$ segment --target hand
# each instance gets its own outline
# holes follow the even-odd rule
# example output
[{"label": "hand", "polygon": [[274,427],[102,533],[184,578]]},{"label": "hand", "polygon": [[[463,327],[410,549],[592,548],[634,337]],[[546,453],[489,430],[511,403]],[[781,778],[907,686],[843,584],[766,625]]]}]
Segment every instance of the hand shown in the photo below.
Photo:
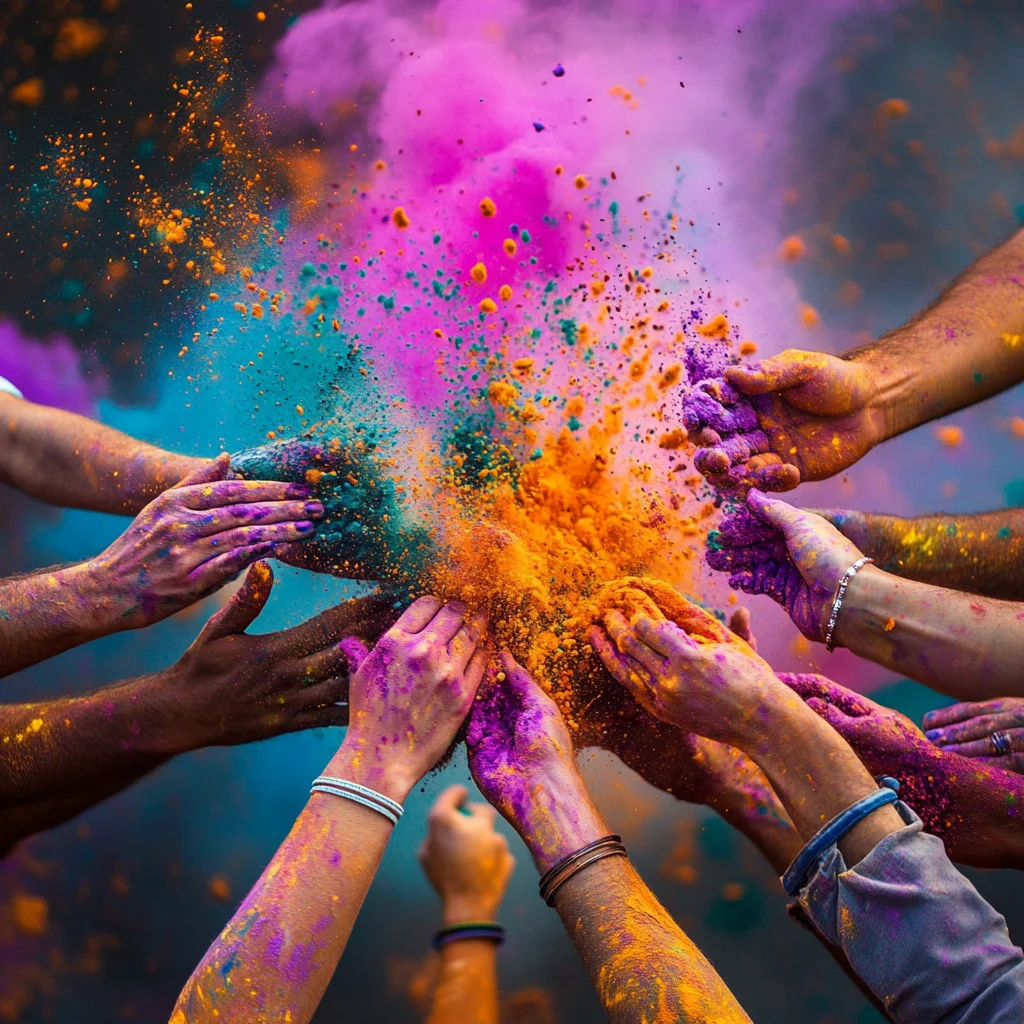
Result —
[{"label": "hand", "polygon": [[849,567],[861,557],[861,552],[834,527],[819,516],[752,490],[747,495],[747,508],[739,508],[724,519],[719,530],[709,534],[706,560],[711,568],[730,573],[729,586],[749,594],[767,594],[785,609],[805,637],[817,641],[825,641],[828,622],[840,580]]},{"label": "hand", "polygon": [[315,529],[314,520],[323,516],[323,506],[308,500],[309,488],[293,484],[225,480],[229,458],[223,454],[150,502],[116,541],[82,568],[99,595],[120,605],[119,624],[124,628],[138,628],[155,623],[213,593],[254,561],[276,553],[283,546],[310,537]]},{"label": "hand", "polygon": [[445,604],[431,595],[414,601],[369,653],[349,647],[354,669],[349,686],[350,721],[348,735],[326,772],[369,786],[401,802],[412,788],[442,757],[469,711],[486,666],[486,652],[480,645],[487,619],[481,614],[468,615],[464,605],[454,602]]},{"label": "hand", "polygon": [[[925,737],[934,745],[946,751],[987,763],[1008,771],[1024,774],[1024,698],[1002,698],[988,701],[958,703],[926,714],[924,718]],[[1005,733],[1009,747],[1007,754],[999,754],[993,746],[992,737],[996,733]]]},{"label": "hand", "polygon": [[616,609],[604,615],[604,630],[593,628],[590,640],[609,672],[633,695],[634,699],[656,717],[680,728],[690,729],[704,737],[744,749],[743,741],[750,726],[756,730],[757,713],[768,703],[777,703],[785,693],[771,668],[740,640],[721,642],[698,642],[671,620],[657,622],[642,615],[630,622]]},{"label": "hand", "polygon": [[501,671],[493,677],[473,707],[466,739],[471,773],[481,791],[519,833],[530,848],[539,869],[543,871],[586,844],[606,834],[575,765],[573,745],[559,709],[509,653],[501,653]]},{"label": "hand", "polygon": [[[773,454],[789,467],[788,474],[779,466],[768,467],[749,482],[769,490],[787,490],[804,481],[825,479],[852,465],[885,437],[885,418],[881,395],[872,371],[865,365],[825,354],[791,349],[751,366],[730,366],[723,371],[727,387],[717,402],[701,411],[699,425],[706,424],[722,437],[694,459],[697,466],[711,478],[725,475],[763,452]],[[751,427],[749,414],[734,414],[749,398],[755,414],[756,428]],[[723,419],[722,414],[732,411],[732,416]],[[724,434],[715,424],[726,426]]]},{"label": "hand", "polygon": [[269,600],[274,575],[265,561],[251,566],[243,583],[225,607],[216,613],[177,663],[157,677],[164,726],[172,754],[211,745],[233,745],[309,728],[348,724],[348,706],[338,703],[348,698],[348,664],[341,638],[354,633],[371,634],[381,629],[377,619],[384,612],[380,598],[360,598],[332,608],[294,628],[279,632],[251,635],[245,632]]},{"label": "hand", "polygon": [[444,924],[449,925],[472,921],[489,921],[495,918],[515,864],[506,840],[494,827],[496,812],[487,804],[465,804],[468,792],[464,786],[448,787],[437,799],[428,816],[428,835],[419,852],[421,866],[444,905]]}]

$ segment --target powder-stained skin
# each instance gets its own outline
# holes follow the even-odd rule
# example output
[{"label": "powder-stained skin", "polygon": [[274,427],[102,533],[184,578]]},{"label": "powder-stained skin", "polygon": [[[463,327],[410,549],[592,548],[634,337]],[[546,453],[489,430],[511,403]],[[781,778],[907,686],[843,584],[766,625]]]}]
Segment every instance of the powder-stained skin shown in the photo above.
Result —
[{"label": "powder-stained skin", "polygon": [[[1001,698],[989,701],[958,703],[926,714],[922,724],[927,739],[944,750],[977,760],[1017,774],[1024,774],[1024,698]],[[1009,750],[1005,753],[999,753],[994,749],[992,736],[997,732],[1003,733]]]}]

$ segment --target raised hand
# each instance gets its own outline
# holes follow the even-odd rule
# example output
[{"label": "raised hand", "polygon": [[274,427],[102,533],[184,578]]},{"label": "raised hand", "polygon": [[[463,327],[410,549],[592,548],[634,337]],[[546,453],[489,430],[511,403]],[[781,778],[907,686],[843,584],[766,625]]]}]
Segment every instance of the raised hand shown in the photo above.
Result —
[{"label": "raised hand", "polygon": [[1024,775],[1024,698],[1000,698],[988,701],[958,703],[926,714],[923,721],[925,736],[931,743],[945,751],[980,761],[1008,771]]},{"label": "raised hand", "polygon": [[820,516],[794,507],[752,489],[748,494],[746,507],[741,506],[728,513],[719,529],[709,534],[706,560],[711,568],[729,573],[729,586],[749,594],[766,594],[783,607],[803,634],[811,640],[825,640],[828,621],[839,583],[847,569],[861,557],[861,552],[833,526]]},{"label": "raised hand", "polygon": [[287,546],[311,537],[324,510],[319,502],[309,500],[308,486],[269,481],[226,480],[229,459],[226,454],[199,469],[146,505],[126,531],[105,550],[79,569],[94,589],[116,608],[118,628],[137,628],[155,623],[209,595],[259,558],[272,557]]},{"label": "raised hand", "polygon": [[991,763],[968,759],[946,748],[936,747],[904,716],[819,675],[781,673],[779,679],[805,699],[806,703],[848,742],[872,775],[889,775],[901,781],[900,797],[923,819],[926,830],[942,838],[951,859],[977,867],[1019,867],[1024,864],[1024,830],[1020,829],[1024,803],[1024,779]]},{"label": "raised hand", "polygon": [[413,602],[370,652],[347,645],[354,669],[349,686],[349,728],[344,743],[329,767],[328,774],[357,781],[401,801],[414,784],[440,761],[470,709],[485,668],[486,652],[480,645],[487,619],[480,613],[470,615],[464,605],[427,596]]},{"label": "raised hand", "polygon": [[428,834],[419,852],[419,860],[429,881],[443,901],[443,921],[445,925],[471,921],[489,921],[495,918],[515,865],[505,837],[494,829],[496,812],[489,804],[466,804],[468,792],[464,785],[448,787],[437,799],[428,816]]}]

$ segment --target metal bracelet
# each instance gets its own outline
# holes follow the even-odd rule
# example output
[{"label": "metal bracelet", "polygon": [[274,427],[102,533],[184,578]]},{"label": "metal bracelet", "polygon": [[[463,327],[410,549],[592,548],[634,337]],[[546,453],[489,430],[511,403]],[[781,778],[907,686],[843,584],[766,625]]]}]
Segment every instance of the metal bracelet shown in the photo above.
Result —
[{"label": "metal bracelet", "polygon": [[842,576],[833,604],[826,632],[825,641],[826,649],[831,653],[834,649],[833,635],[845,592],[851,580],[863,566],[874,561],[868,557],[862,557],[853,563]]}]

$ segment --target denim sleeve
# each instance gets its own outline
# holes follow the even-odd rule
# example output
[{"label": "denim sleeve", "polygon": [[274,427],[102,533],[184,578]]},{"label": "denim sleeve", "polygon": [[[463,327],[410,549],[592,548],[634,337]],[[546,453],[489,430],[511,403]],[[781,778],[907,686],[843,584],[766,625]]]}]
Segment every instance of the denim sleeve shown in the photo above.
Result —
[{"label": "denim sleeve", "polygon": [[1024,1020],[1024,953],[1010,942],[1004,918],[995,911],[949,860],[940,839],[922,831],[921,820],[902,802],[896,806],[908,826],[882,839],[860,863],[848,870],[836,845],[826,850],[795,900],[820,935],[841,949],[855,972],[882,1003],[893,1021],[903,1024],[1019,1024]]}]

